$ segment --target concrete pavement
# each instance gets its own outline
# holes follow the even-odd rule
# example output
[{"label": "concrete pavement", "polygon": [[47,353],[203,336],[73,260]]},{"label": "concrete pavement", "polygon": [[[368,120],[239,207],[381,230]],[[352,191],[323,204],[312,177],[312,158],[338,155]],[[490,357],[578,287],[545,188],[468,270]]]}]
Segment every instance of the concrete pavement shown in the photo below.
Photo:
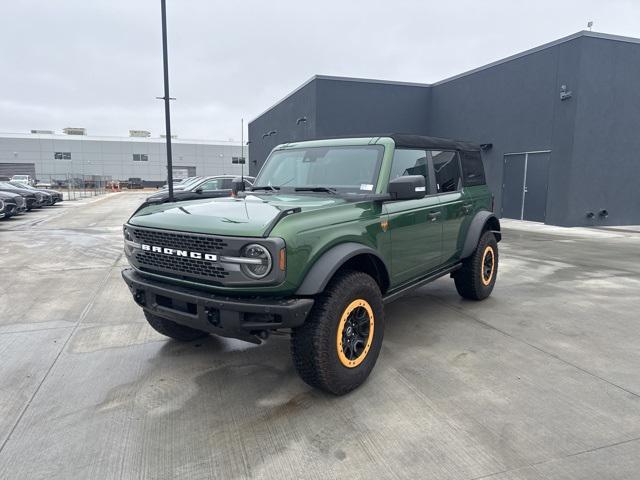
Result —
[{"label": "concrete pavement", "polygon": [[144,196],[140,193],[123,193],[59,206],[0,224],[0,479],[264,478],[437,479],[640,479],[640,295],[640,234],[629,231],[573,230],[506,222],[497,289],[487,301],[476,303],[459,299],[450,279],[441,279],[388,306],[384,348],[369,382],[348,396],[337,398],[309,389],[293,371],[286,336],[274,336],[263,347],[214,337],[184,345],[164,338],[149,328],[118,274],[123,265],[121,225]]}]

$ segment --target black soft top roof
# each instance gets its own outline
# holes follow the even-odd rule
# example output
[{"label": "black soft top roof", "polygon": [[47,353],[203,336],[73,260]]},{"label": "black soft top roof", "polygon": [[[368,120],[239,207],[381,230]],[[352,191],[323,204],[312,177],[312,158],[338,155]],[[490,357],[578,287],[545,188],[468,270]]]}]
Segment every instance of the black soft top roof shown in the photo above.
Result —
[{"label": "black soft top roof", "polygon": [[443,150],[479,151],[482,149],[479,145],[468,142],[442,138],[408,134],[391,134],[387,136],[393,139],[397,147],[414,148],[423,148]]}]

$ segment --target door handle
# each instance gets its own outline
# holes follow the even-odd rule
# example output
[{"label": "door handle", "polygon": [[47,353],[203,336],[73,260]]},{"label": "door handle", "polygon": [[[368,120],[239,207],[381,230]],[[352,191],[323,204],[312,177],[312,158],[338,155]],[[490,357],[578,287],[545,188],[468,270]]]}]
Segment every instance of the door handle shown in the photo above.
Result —
[{"label": "door handle", "polygon": [[432,211],[428,213],[428,216],[431,221],[431,222],[435,222],[441,215],[441,212],[439,211]]},{"label": "door handle", "polygon": [[468,204],[463,204],[462,207],[465,212],[466,213],[467,213],[472,209],[473,205],[472,203],[466,203]]}]

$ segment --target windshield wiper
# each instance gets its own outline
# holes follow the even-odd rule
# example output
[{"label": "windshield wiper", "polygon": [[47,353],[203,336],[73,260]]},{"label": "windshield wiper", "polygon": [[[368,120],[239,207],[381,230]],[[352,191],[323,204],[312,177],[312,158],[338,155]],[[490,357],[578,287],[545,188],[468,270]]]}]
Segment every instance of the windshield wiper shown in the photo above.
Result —
[{"label": "windshield wiper", "polygon": [[280,190],[280,187],[275,187],[270,185],[266,185],[264,186],[255,186],[251,187],[251,191],[262,190],[268,190],[275,191]]},{"label": "windshield wiper", "polygon": [[331,187],[318,186],[316,187],[300,187],[293,189],[297,192],[302,192],[306,191],[313,192],[324,192],[334,194],[338,193],[336,189]]}]

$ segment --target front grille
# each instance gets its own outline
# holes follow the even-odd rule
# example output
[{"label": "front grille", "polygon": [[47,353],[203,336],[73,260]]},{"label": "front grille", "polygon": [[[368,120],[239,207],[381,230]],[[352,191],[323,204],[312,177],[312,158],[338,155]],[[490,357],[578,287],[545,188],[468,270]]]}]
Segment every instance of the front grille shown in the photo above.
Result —
[{"label": "front grille", "polygon": [[145,251],[140,251],[135,254],[136,261],[144,268],[150,271],[160,271],[180,274],[184,277],[205,277],[218,279],[222,279],[230,274],[223,267],[215,265],[207,261],[189,258],[166,255],[159,253],[153,253]]},{"label": "front grille", "polygon": [[[144,250],[135,250],[135,260],[139,268],[154,273],[160,273],[183,279],[192,280],[205,279],[211,281],[220,281],[229,276],[229,272],[219,263],[203,259],[179,256]],[[228,245],[226,241],[214,236],[183,233],[175,233],[165,231],[127,227],[127,232],[135,242],[142,244],[192,252],[220,254]]]},{"label": "front grille", "polygon": [[146,244],[178,249],[194,251],[205,253],[214,253],[220,251],[229,245],[222,239],[211,236],[201,236],[186,234],[180,234],[160,231],[136,229],[132,229],[133,236],[137,242]]}]

